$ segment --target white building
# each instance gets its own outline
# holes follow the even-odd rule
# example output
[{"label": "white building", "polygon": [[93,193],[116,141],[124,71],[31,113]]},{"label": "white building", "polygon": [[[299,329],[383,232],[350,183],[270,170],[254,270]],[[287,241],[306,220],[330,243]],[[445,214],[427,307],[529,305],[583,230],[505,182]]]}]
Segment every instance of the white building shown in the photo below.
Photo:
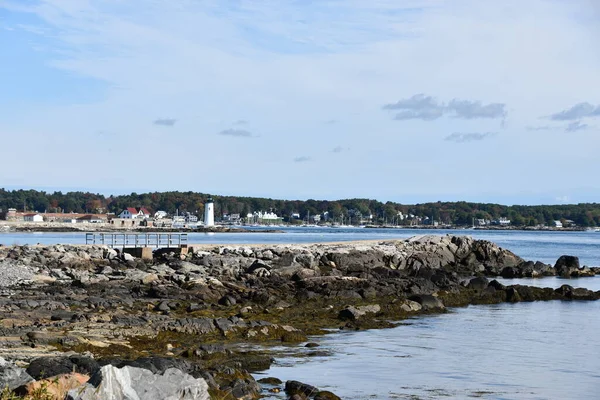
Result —
[{"label": "white building", "polygon": [[118,218],[123,219],[145,219],[150,217],[151,216],[150,212],[143,207],[139,209],[128,207],[128,208],[122,211],[118,216]]},{"label": "white building", "polygon": [[25,222],[43,222],[43,216],[39,214],[25,214],[24,217],[23,216]]},{"label": "white building", "polygon": [[157,219],[161,219],[167,217],[167,213],[164,211],[158,211],[154,214],[154,218]]},{"label": "white building", "polygon": [[214,220],[214,205],[213,201],[210,197],[205,204],[205,210],[204,225],[207,226],[213,226],[215,225]]}]

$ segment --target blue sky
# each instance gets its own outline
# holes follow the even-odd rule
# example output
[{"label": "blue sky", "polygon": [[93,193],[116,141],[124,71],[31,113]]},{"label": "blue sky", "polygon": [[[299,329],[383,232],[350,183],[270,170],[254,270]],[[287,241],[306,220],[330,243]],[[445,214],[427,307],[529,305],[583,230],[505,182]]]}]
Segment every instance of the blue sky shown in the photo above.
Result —
[{"label": "blue sky", "polygon": [[105,193],[175,190],[294,199],[366,197],[408,203],[443,200],[464,200],[520,204],[589,202],[600,200],[600,186],[596,180],[600,142],[600,54],[600,5],[591,0],[543,0],[490,2],[475,0],[332,0],[310,1],[241,0],[122,1],[118,0],[0,0],[0,136],[6,145],[0,161],[0,185],[7,188],[83,189]]}]

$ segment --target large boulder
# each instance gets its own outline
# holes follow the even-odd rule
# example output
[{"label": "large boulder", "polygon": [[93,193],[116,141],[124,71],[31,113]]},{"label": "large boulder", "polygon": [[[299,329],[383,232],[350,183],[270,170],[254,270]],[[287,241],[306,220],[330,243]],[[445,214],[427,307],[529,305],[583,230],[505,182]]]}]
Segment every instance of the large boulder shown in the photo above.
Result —
[{"label": "large boulder", "polygon": [[0,390],[4,389],[7,386],[9,390],[13,390],[30,382],[34,380],[24,369],[18,367],[12,363],[8,362],[4,358],[0,357]]},{"label": "large boulder", "polygon": [[69,391],[67,400],[114,400],[118,399],[129,400],[209,400],[208,386],[204,378],[195,378],[177,369],[169,368],[161,374],[155,374],[149,370],[141,368],[129,367],[117,368],[111,365],[106,365],[90,378],[89,382],[82,388]]},{"label": "large boulder", "polygon": [[446,309],[441,301],[436,296],[430,295],[422,294],[424,295],[416,295],[409,297],[409,300],[419,303],[424,311],[438,311]]},{"label": "large boulder", "polygon": [[557,260],[555,266],[556,274],[560,276],[566,278],[570,278],[572,275],[576,275],[580,267],[579,258],[575,256],[563,255]]},{"label": "large boulder", "polygon": [[27,373],[36,379],[43,379],[74,372],[89,375],[93,374],[98,371],[100,367],[94,359],[79,355],[74,355],[70,357],[63,356],[53,357],[40,357],[33,360],[31,362],[27,369]]}]

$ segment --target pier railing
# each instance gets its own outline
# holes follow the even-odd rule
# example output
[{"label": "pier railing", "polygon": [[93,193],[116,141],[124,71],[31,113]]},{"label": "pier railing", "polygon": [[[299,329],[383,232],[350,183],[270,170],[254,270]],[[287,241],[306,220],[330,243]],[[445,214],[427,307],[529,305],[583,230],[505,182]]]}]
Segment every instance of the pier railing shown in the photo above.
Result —
[{"label": "pier railing", "polygon": [[187,233],[101,233],[86,233],[86,244],[91,245],[104,245],[113,248],[139,248],[143,247],[160,248],[175,248],[187,245],[188,241]]}]

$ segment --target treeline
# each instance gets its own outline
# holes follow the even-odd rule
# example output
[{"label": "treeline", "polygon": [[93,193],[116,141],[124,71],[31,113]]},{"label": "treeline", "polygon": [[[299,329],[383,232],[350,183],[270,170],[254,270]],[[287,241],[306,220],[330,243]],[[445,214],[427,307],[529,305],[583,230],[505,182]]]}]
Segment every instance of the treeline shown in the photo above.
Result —
[{"label": "treeline", "polygon": [[0,209],[15,208],[19,211],[97,213],[120,213],[125,207],[145,207],[152,212],[162,210],[171,214],[189,212],[202,215],[205,201],[210,197],[214,198],[216,215],[239,213],[242,217],[254,211],[272,211],[287,220],[292,214],[297,213],[304,219],[327,212],[329,217],[337,222],[354,223],[367,219],[371,216],[374,223],[386,223],[404,225],[412,224],[416,220],[427,218],[446,224],[464,226],[472,224],[473,219],[495,220],[508,217],[513,225],[523,226],[552,225],[555,220],[572,221],[577,225],[585,227],[600,226],[600,204],[592,203],[569,205],[511,206],[494,204],[463,202],[440,202],[409,205],[366,199],[350,199],[333,201],[317,200],[282,200],[263,198],[228,196],[212,196],[203,193],[187,192],[162,192],[109,196],[85,192],[49,193],[33,190],[8,190],[0,189]]}]

